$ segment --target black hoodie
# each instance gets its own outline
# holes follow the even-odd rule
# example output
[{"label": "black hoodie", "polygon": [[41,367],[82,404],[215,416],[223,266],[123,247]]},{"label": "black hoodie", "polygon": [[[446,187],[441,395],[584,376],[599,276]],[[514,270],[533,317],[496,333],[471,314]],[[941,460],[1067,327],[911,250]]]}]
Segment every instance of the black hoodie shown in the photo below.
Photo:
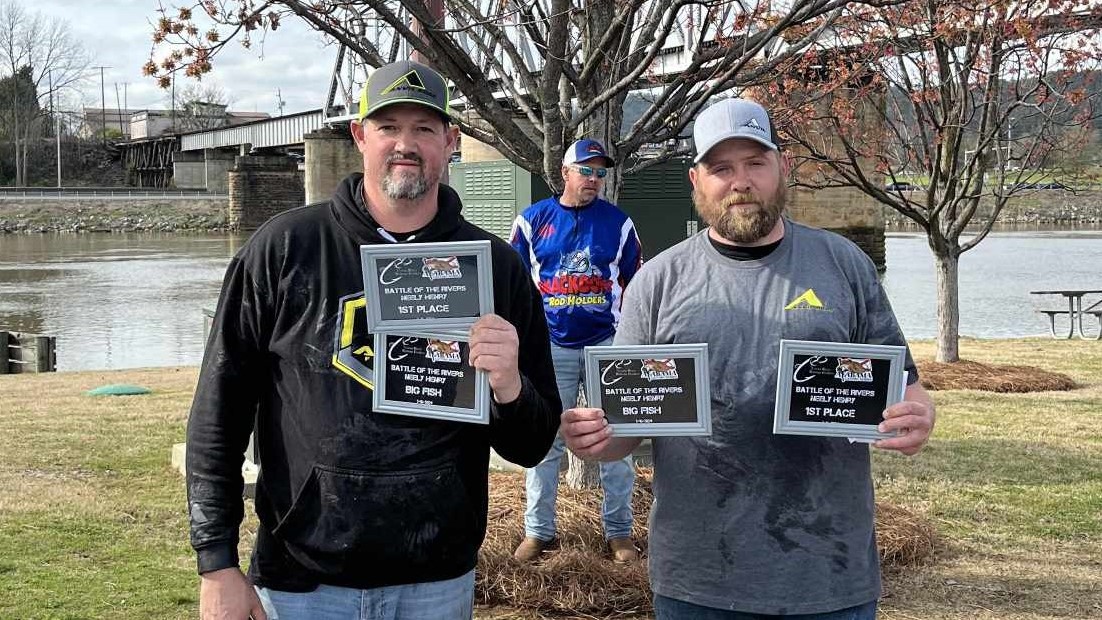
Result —
[{"label": "black hoodie", "polygon": [[310,591],[320,584],[359,588],[450,579],[472,570],[486,529],[489,447],[512,462],[532,467],[546,455],[557,431],[560,408],[551,360],[548,335],[540,297],[514,250],[507,243],[462,219],[459,197],[450,187],[440,186],[437,216],[416,235],[415,242],[491,240],[495,312],[515,326],[519,336],[519,367],[524,387],[515,403],[492,405],[489,426],[372,412],[371,334],[366,333],[359,245],[387,243],[362,202],[362,174],[345,178],[331,201],[295,209],[276,216],[259,228],[228,265],[187,427],[187,482],[192,544],[197,552],[200,573],[238,565],[238,531],[243,515],[241,464],[255,418],[261,470],[256,489],[256,509],[260,523],[248,574],[256,585],[287,591]]}]

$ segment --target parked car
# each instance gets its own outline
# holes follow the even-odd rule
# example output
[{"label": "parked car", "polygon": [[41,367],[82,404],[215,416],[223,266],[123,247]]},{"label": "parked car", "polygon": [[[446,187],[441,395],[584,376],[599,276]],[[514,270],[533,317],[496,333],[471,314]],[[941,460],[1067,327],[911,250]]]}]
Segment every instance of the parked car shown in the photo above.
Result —
[{"label": "parked car", "polygon": [[893,182],[895,183],[890,183],[885,186],[885,189],[889,191],[913,191],[921,189],[919,186],[906,182]]},{"label": "parked car", "polygon": [[1024,182],[1018,183],[1008,186],[1008,189],[1018,190],[1031,189],[1060,189],[1074,191],[1071,187],[1056,181],[1051,182],[1035,183],[1028,183]]}]

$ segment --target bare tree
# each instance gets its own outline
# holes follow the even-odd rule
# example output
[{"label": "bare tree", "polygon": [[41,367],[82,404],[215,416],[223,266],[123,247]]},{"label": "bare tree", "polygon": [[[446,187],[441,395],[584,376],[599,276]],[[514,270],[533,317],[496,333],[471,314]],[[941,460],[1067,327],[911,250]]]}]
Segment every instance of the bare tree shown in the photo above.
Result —
[{"label": "bare tree", "polygon": [[[614,167],[606,182],[606,195],[615,202],[624,174],[686,152],[678,137],[713,95],[771,81],[789,63],[796,62],[850,0],[793,0],[787,3],[729,0],[436,0],[437,13],[425,0],[333,0],[323,3],[294,0],[210,0],[161,11],[153,41],[172,50],[158,60],[156,46],[144,70],[167,86],[176,70],[197,78],[211,70],[213,57],[235,36],[250,46],[253,36],[275,30],[284,19],[299,18],[374,67],[413,53],[448,76],[463,98],[457,122],[463,133],[491,146],[520,167],[542,176],[551,188],[561,189],[560,165],[566,146],[584,135],[602,140],[625,166]],[[623,103],[630,92],[641,93],[650,103],[645,112],[628,127],[623,120]],[[571,485],[596,484],[596,467],[580,467],[571,456]],[[645,145],[652,145],[655,158],[631,159]],[[202,16],[211,26],[197,27],[195,17]]]},{"label": "bare tree", "polygon": [[[646,144],[661,145],[657,158],[634,163],[641,167],[684,152],[676,140],[700,108],[715,94],[772,80],[788,61],[810,46],[847,0],[798,0],[784,4],[724,0],[441,0],[443,20],[422,0],[335,0],[323,3],[294,0],[207,0],[172,9],[161,8],[154,36],[155,46],[145,70],[166,86],[176,70],[198,78],[211,70],[213,57],[235,36],[248,46],[256,34],[275,30],[284,19],[299,18],[375,67],[412,52],[441,69],[457,86],[466,112],[457,120],[462,132],[497,149],[519,166],[543,176],[553,188],[562,184],[558,172],[565,146],[582,135],[603,139],[622,161]],[[623,101],[630,91],[645,91],[652,105],[629,127],[623,127]],[[616,168],[605,189],[614,200],[625,168]],[[153,56],[164,47],[172,50],[160,58]],[[210,24],[200,29],[197,15]]]},{"label": "bare tree", "polygon": [[83,78],[89,62],[82,46],[70,32],[67,22],[56,19],[48,19],[37,13],[28,14],[21,3],[15,0],[3,0],[0,4],[0,72],[9,77],[24,75],[33,88],[11,88],[12,101],[0,102],[0,122],[4,123],[5,132],[15,143],[15,185],[27,184],[27,152],[32,138],[43,134],[43,120],[51,111],[49,103],[60,95],[61,90],[76,86]]},{"label": "bare tree", "polygon": [[[835,23],[835,34],[810,55],[818,60],[776,84],[772,94],[787,105],[788,133],[803,155],[797,168],[799,184],[816,188],[846,186],[855,188],[910,219],[923,229],[936,264],[938,287],[937,361],[959,361],[959,258],[984,240],[1009,200],[1049,174],[1059,153],[1075,151],[1090,137],[1093,121],[1098,118],[1098,89],[1088,88],[1102,57],[1096,37],[1099,20],[1093,13],[1081,13],[1078,3],[1059,0],[925,0],[884,8],[859,7]],[[846,86],[825,91],[811,86],[818,100],[805,102],[809,87],[826,73]]]},{"label": "bare tree", "polygon": [[217,85],[208,83],[190,82],[175,93],[175,102],[168,98],[176,117],[177,131],[183,132],[218,128],[227,125],[227,109],[231,102],[224,89]]}]

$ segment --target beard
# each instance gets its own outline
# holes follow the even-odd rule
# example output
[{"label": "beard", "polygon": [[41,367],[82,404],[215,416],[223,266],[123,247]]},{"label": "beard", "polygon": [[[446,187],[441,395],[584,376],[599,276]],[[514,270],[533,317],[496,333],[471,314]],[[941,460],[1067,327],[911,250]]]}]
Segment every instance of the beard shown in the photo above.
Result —
[{"label": "beard", "polygon": [[[393,153],[385,159],[386,173],[381,180],[381,188],[385,195],[394,200],[414,200],[423,196],[428,190],[430,182],[425,172],[424,159],[413,153]],[[401,172],[397,178],[392,177],[391,164],[399,159],[403,159],[417,162],[421,166],[417,172]],[[434,182],[439,180],[439,175],[437,177]]]},{"label": "beard", "polygon": [[[692,195],[695,209],[707,225],[714,229],[721,237],[737,244],[746,244],[760,240],[770,233],[774,228],[784,210],[787,196],[787,186],[783,177],[779,182],[770,200],[764,201],[749,193],[731,193],[716,201],[707,200],[694,189]],[[742,207],[731,209],[734,204],[756,203],[756,208]]]}]

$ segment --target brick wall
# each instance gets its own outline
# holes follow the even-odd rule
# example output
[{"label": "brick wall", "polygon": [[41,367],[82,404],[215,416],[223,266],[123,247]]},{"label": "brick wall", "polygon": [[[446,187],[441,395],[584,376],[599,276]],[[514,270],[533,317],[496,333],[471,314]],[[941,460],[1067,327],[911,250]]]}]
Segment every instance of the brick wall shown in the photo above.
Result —
[{"label": "brick wall", "polygon": [[283,211],[303,205],[305,196],[304,186],[293,159],[283,156],[238,156],[229,174],[229,225],[236,230],[253,230],[271,217]]}]

